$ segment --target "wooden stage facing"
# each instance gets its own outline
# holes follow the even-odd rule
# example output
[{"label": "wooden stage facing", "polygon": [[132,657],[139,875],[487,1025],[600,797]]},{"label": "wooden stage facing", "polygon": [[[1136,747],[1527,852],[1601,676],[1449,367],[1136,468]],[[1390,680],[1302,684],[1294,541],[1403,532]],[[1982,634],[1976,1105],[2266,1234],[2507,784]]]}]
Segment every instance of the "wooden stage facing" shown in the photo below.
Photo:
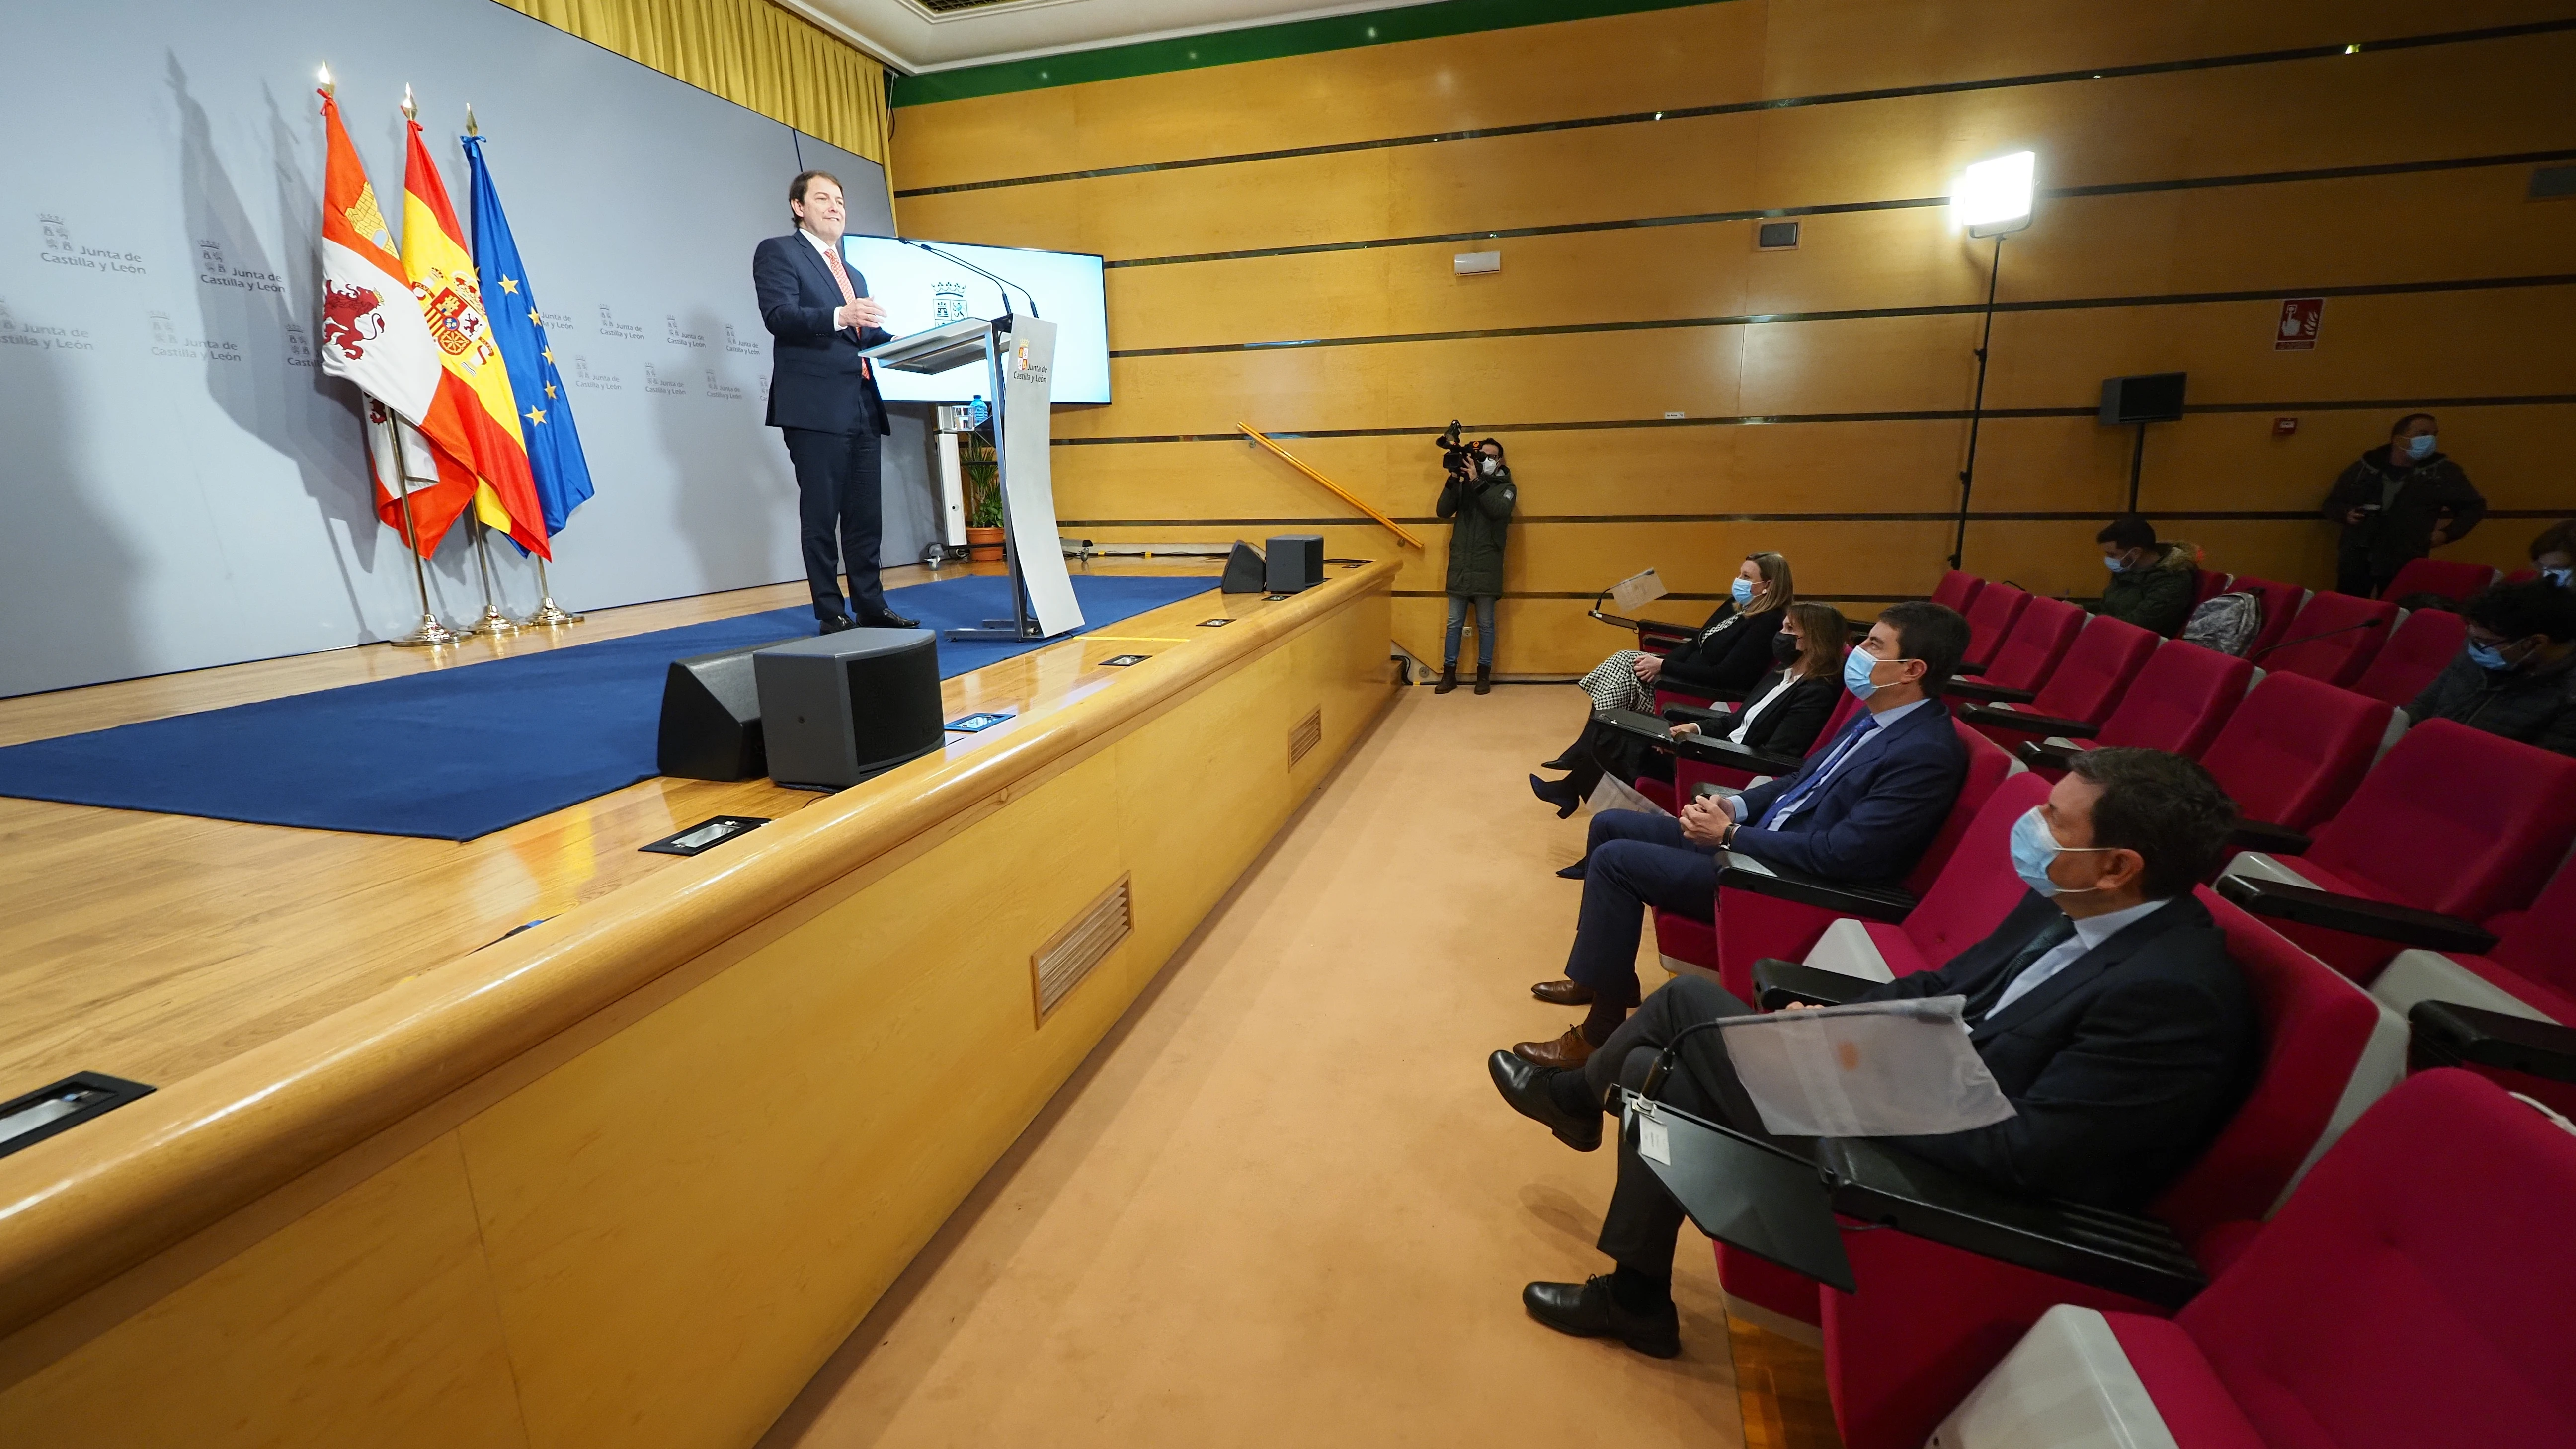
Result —
[{"label": "wooden stage facing", "polygon": [[[749,1444],[1389,701],[1389,562],[1332,568],[1323,587],[1285,600],[1205,593],[945,683],[947,715],[998,708],[1017,718],[840,794],[658,778],[462,845],[0,799],[0,1099],[84,1069],[145,1081],[156,1093],[0,1161],[0,1438],[33,1443]],[[0,701],[2,744],[791,605],[801,584],[603,611],[579,628],[431,657],[380,646]],[[636,847],[720,812],[775,821],[695,859],[640,853]],[[1097,962],[1042,1016],[1038,957]],[[1094,572],[1205,573],[1193,562],[1094,565]]]}]

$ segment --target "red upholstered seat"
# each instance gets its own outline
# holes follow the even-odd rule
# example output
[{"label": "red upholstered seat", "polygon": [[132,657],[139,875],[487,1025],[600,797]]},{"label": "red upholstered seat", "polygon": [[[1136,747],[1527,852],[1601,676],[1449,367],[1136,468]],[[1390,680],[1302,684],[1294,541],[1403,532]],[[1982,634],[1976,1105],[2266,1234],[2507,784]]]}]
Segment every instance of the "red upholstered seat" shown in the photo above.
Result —
[{"label": "red upholstered seat", "polygon": [[[2229,873],[2267,876],[2481,922],[2530,904],[2567,853],[2576,832],[2576,760],[2443,720],[2430,720],[2407,731],[2330,821],[2315,831],[2315,842],[2305,854],[2286,861],[2247,851],[2230,864]],[[2397,951],[2395,945],[2320,927],[2283,923],[2282,933],[2358,981],[2371,981]]]},{"label": "red upholstered seat", "polygon": [[2390,705],[2296,675],[2271,674],[2254,686],[2200,759],[2248,818],[2307,831],[2340,809],[2371,768],[2392,717]]},{"label": "red upholstered seat", "polygon": [[[2114,1442],[2093,1432],[2116,1422],[2121,1443],[2171,1442],[2192,1449],[2417,1449],[2426,1445],[2535,1446],[2576,1444],[2576,1374],[2567,1373],[2566,1346],[2576,1339],[2576,1236],[2565,1231],[2567,1203],[2576,1199],[2576,1139],[2561,1124],[2467,1073],[2437,1070],[2410,1080],[2370,1111],[2235,1263],[2171,1320],[2061,1310],[1942,1427],[1939,1443]],[[2107,1352],[2068,1355],[2078,1342]]]},{"label": "red upholstered seat", "polygon": [[2458,614],[2430,608],[2414,610],[2396,625],[2385,645],[2349,687],[2357,692],[2401,708],[2423,691],[2460,653],[2465,642],[2465,620]]},{"label": "red upholstered seat", "polygon": [[[2221,1257],[2243,1246],[2240,1223],[2270,1216],[2308,1168],[2404,1073],[2405,1029],[2396,1016],[2256,920],[2202,888],[2195,894],[2220,925],[2262,1017],[2265,1056],[2256,1082],[2238,1111],[2200,1157],[2148,1209],[2196,1251]],[[1848,1449],[1911,1449],[2050,1305],[2060,1301],[2153,1314],[2148,1305],[1890,1230],[1846,1236],[1859,1292],[1821,1291],[1829,1386]]]},{"label": "red upholstered seat", "polygon": [[1947,571],[1930,597],[1930,602],[1943,605],[1963,614],[1986,584],[1981,578],[1954,569]]},{"label": "red upholstered seat", "polygon": [[2395,602],[2416,593],[2434,593],[2456,601],[2463,600],[2496,582],[2499,572],[2490,565],[2421,557],[2404,563],[2380,596]]},{"label": "red upholstered seat", "polygon": [[2138,672],[2094,740],[2073,742],[2081,746],[2125,745],[2161,749],[2195,758],[2201,756],[2243,701],[2255,668],[2246,660],[2193,646],[2169,644],[2157,648]]},{"label": "red upholstered seat", "polygon": [[2009,584],[1988,582],[1976,595],[1968,608],[1961,610],[1969,626],[1971,638],[1965,657],[1966,663],[1983,668],[1993,659],[2031,599],[2027,592]]},{"label": "red upholstered seat", "polygon": [[2081,608],[2064,600],[2029,597],[2000,647],[1995,650],[1981,681],[2017,689],[2037,690],[2048,678],[2084,628],[2087,617]]},{"label": "red upholstered seat", "polygon": [[2248,658],[2288,637],[2291,623],[2305,601],[2307,591],[2295,584],[2287,584],[2239,574],[2231,582],[2230,591],[2254,593],[2261,600],[2264,620],[2248,647]]},{"label": "red upholstered seat", "polygon": [[[2106,720],[2149,659],[2158,652],[2158,637],[2150,631],[2107,617],[2095,617],[2085,623],[2054,668],[2048,672],[2029,705],[2005,707],[2013,711],[2098,725]],[[1983,721],[1974,727],[2007,746],[2047,731],[2015,731]]]},{"label": "red upholstered seat", "polygon": [[2576,1024],[2576,944],[2576,862],[2561,866],[2527,911],[2508,912],[2484,922],[2500,939],[2484,955],[2408,950],[2399,953],[2372,984],[2371,993],[2402,1015],[2422,1000],[2440,1000]]},{"label": "red upholstered seat", "polygon": [[[1668,809],[1679,809],[1673,801],[1686,800],[1697,783],[1710,782],[1732,789],[1746,788],[1755,777],[1750,772],[1687,759],[1675,759],[1675,778],[1669,785],[1647,777],[1635,781],[1637,789]],[[1858,698],[1845,691],[1805,752],[1808,756],[1829,745],[1860,705]]]},{"label": "red upholstered seat", "polygon": [[2229,588],[2233,575],[2203,569],[2195,570],[2193,608]]},{"label": "red upholstered seat", "polygon": [[2397,623],[2397,605],[2333,592],[2313,593],[2284,634],[2285,640],[2253,659],[2269,672],[2301,675],[2334,685],[2347,685],[2358,678],[2383,647]]}]

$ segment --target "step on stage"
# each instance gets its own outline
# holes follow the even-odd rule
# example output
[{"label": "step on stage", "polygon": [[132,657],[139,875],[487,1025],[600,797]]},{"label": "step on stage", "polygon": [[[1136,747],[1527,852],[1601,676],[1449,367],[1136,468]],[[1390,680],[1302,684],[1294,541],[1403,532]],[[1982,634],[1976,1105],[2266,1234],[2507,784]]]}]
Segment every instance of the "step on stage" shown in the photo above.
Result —
[{"label": "step on stage", "polygon": [[[842,793],[656,778],[459,845],[0,798],[0,1100],[85,1071],[152,1085],[153,1093],[0,1160],[0,1438],[29,1444],[546,1446],[750,1444],[774,1418],[1393,696],[1388,602],[1394,563],[1331,567],[1324,586],[1284,600],[1205,593],[944,682],[944,718],[1003,711],[1016,717]],[[0,702],[3,744],[437,667],[380,646]],[[561,641],[576,644],[793,603],[801,585],[605,612]],[[638,849],[717,814],[773,821],[692,858]],[[1095,565],[1094,573],[1198,571],[1184,567]]]}]

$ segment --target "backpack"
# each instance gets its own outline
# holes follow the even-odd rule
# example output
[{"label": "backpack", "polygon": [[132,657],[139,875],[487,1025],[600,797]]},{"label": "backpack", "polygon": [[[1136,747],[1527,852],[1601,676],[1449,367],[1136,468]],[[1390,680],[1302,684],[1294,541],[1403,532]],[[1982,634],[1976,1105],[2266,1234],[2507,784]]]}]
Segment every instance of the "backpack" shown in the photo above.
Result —
[{"label": "backpack", "polygon": [[2225,592],[2212,597],[2194,608],[2178,638],[2227,655],[2243,656],[2263,625],[2263,611],[2259,596],[2249,592]]}]

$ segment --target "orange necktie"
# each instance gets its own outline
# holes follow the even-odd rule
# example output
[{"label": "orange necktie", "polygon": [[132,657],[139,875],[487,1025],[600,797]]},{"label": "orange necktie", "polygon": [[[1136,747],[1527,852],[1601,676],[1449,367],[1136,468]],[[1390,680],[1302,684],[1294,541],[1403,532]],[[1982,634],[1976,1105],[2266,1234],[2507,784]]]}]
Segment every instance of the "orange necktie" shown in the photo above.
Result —
[{"label": "orange necktie", "polygon": [[[828,266],[839,286],[845,302],[858,300],[849,277],[837,249],[827,245],[822,250]],[[862,378],[872,378],[872,368],[867,359],[862,358]]]}]

